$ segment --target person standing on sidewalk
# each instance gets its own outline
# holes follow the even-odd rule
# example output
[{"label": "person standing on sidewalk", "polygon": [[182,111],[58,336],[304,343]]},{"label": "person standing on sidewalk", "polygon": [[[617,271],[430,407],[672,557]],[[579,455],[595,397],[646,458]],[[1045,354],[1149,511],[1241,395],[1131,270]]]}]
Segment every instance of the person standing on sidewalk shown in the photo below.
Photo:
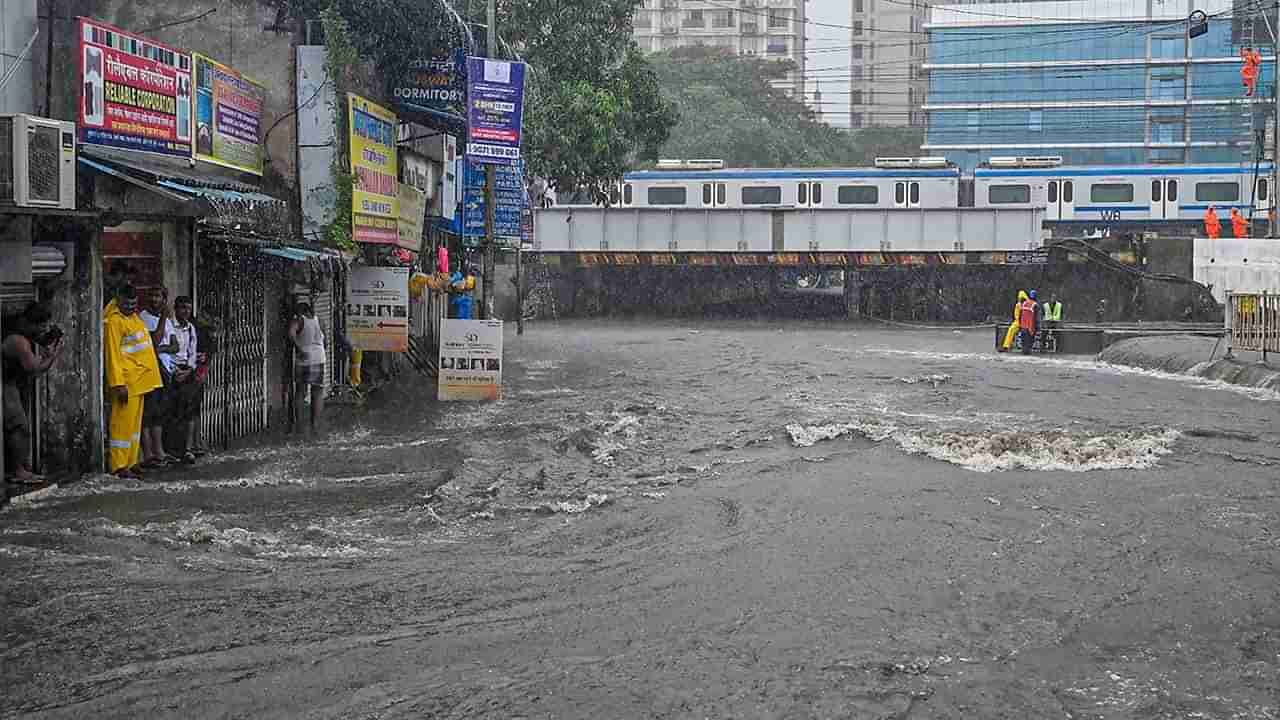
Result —
[{"label": "person standing on sidewalk", "polygon": [[109,432],[109,464],[111,472],[122,478],[139,478],[140,474],[142,416],[145,396],[162,387],[159,365],[147,327],[137,313],[138,300],[135,288],[131,285],[122,286],[104,312],[104,331],[103,340],[106,383],[111,401]]},{"label": "person standing on sidewalk", "polygon": [[310,304],[306,302],[298,302],[296,314],[290,325],[289,334],[295,348],[295,378],[294,425],[297,432],[301,432],[303,398],[310,393],[310,408],[309,435],[314,439],[320,430],[324,401],[324,378],[326,366],[325,339],[321,326]]},{"label": "person standing on sidewalk", "polygon": [[169,423],[175,358],[177,345],[169,330],[171,313],[168,304],[168,290],[160,287],[149,296],[149,305],[138,315],[151,335],[152,343],[159,365],[162,387],[148,394],[144,400],[142,440],[143,469],[158,469],[177,463],[179,459],[168,454],[164,445],[164,428]]},{"label": "person standing on sidewalk", "polygon": [[44,477],[34,474],[31,454],[31,423],[23,402],[23,387],[32,379],[48,371],[60,355],[64,344],[60,334],[52,334],[51,314],[45,306],[32,302],[25,310],[16,329],[3,340],[3,428],[6,463],[13,469],[12,482],[24,485],[37,485],[44,482]]}]

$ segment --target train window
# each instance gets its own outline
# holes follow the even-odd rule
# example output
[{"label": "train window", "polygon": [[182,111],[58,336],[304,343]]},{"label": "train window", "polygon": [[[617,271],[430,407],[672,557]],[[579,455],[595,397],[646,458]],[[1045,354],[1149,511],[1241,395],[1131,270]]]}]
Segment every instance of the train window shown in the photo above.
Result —
[{"label": "train window", "polygon": [[899,205],[906,203],[906,188],[905,183],[899,182],[895,184],[895,203]]},{"label": "train window", "polygon": [[822,185],[819,183],[813,183],[811,193],[812,205],[822,205]]},{"label": "train window", "polygon": [[722,183],[716,183],[716,203],[722,205],[726,204],[727,196],[726,184]]},{"label": "train window", "polygon": [[1073,203],[1073,181],[1067,180],[1062,182],[1062,198],[1065,203]]},{"label": "train window", "polygon": [[712,205],[713,192],[712,191],[712,184],[702,184],[702,202],[704,206],[708,206]]},{"label": "train window", "polygon": [[799,204],[804,205],[808,203],[809,199],[809,184],[804,182],[798,183],[798,200]]},{"label": "train window", "polygon": [[1058,181],[1051,181],[1048,183],[1047,194],[1048,203],[1053,204],[1058,202],[1059,185]]},{"label": "train window", "polygon": [[1178,198],[1178,180],[1172,179],[1167,182],[1167,187],[1166,200],[1170,202],[1176,202]]},{"label": "train window", "polygon": [[633,201],[633,189],[632,184],[626,183],[623,187],[623,205],[631,205]]},{"label": "train window", "polygon": [[837,202],[842,205],[855,204],[864,204],[873,205],[878,203],[878,187],[873,185],[847,185],[838,187],[837,194]]},{"label": "train window", "polygon": [[993,185],[989,187],[989,204],[1004,204],[1029,203],[1031,198],[1031,189],[1029,185]]},{"label": "train window", "polygon": [[918,182],[912,182],[910,185],[910,190],[909,195],[911,204],[916,206],[920,201],[920,186]]},{"label": "train window", "polygon": [[686,205],[686,188],[682,187],[650,187],[647,192],[648,205]]},{"label": "train window", "polygon": [[1132,202],[1135,194],[1133,184],[1095,184],[1090,187],[1090,201],[1096,203],[1109,203]]},{"label": "train window", "polygon": [[1162,191],[1163,183],[1159,180],[1153,180],[1151,183],[1151,200],[1154,202],[1162,202]]},{"label": "train window", "polygon": [[782,190],[780,186],[765,186],[763,187],[744,187],[742,190],[742,205],[777,205],[782,203]]},{"label": "train window", "polygon": [[621,197],[620,190],[616,185],[610,188],[608,195],[609,206],[615,206],[619,204]]},{"label": "train window", "polygon": [[1201,182],[1196,184],[1195,192],[1197,202],[1234,202],[1239,200],[1239,186],[1237,182]]},{"label": "train window", "polygon": [[1256,200],[1265,202],[1268,198],[1268,180],[1264,178],[1260,178],[1257,182]]}]

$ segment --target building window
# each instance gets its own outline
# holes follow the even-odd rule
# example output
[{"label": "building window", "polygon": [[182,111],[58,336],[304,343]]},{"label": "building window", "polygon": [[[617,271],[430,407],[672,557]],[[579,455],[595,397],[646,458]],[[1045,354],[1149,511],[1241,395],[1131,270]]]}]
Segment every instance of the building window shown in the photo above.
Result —
[{"label": "building window", "polygon": [[770,38],[767,47],[767,52],[770,54],[780,54],[784,55],[788,53],[788,46],[785,40]]},{"label": "building window", "polygon": [[1180,100],[1185,99],[1185,75],[1181,73],[1173,74],[1152,75],[1151,80],[1151,95],[1153,99],[1172,100]]},{"label": "building window", "polygon": [[1177,36],[1175,37],[1153,37],[1151,41],[1151,57],[1155,59],[1176,59],[1185,57],[1185,40],[1183,36]]},{"label": "building window", "polygon": [[682,187],[650,187],[647,192],[648,205],[686,205],[686,188]]},{"label": "building window", "polygon": [[704,28],[706,23],[703,10],[688,10],[685,15],[682,23],[684,28]]},{"label": "building window", "polygon": [[855,59],[863,59],[863,45],[859,44],[852,44],[852,57]]},{"label": "building window", "polygon": [[1197,202],[1238,202],[1240,193],[1238,182],[1202,182],[1196,184],[1195,192]]},{"label": "building window", "polygon": [[863,80],[863,67],[860,65],[855,65],[851,67],[851,77],[853,81],[859,81]]},{"label": "building window", "polygon": [[856,128],[860,128],[863,126],[863,122],[864,114],[860,112],[851,113],[850,120],[851,127]]},{"label": "building window", "polygon": [[1043,110],[1032,110],[1028,112],[1028,131],[1037,133],[1042,132],[1042,124]]},{"label": "building window", "polygon": [[853,8],[854,12],[859,13],[863,13],[865,10],[864,4],[864,0],[854,0]]},{"label": "building window", "polygon": [[842,205],[857,204],[873,205],[878,203],[878,187],[873,185],[847,185],[838,187],[837,202]]},{"label": "building window", "polygon": [[768,23],[768,27],[773,28],[789,28],[789,16],[782,14],[776,13],[770,13]]},{"label": "building window", "polygon": [[852,35],[856,37],[859,37],[863,35],[863,30],[864,28],[862,20],[855,20],[853,24]]},{"label": "building window", "polygon": [[1094,203],[1117,203],[1132,202],[1134,198],[1134,184],[1094,184],[1090,190],[1090,200]]},{"label": "building window", "polygon": [[856,105],[863,105],[863,94],[862,90],[853,90],[851,93],[851,104]]},{"label": "building window", "polygon": [[980,128],[980,111],[971,110],[967,112],[966,121],[967,131],[970,133],[977,133]]},{"label": "building window", "polygon": [[1025,204],[1030,202],[1031,191],[1029,185],[994,185],[989,187],[989,204]]},{"label": "building window", "polygon": [[729,28],[733,26],[733,10],[718,10],[712,12],[712,27],[717,28]]},{"label": "building window", "polygon": [[742,205],[777,205],[781,204],[782,196],[782,190],[780,186],[765,186],[761,187],[746,187],[742,188]]}]

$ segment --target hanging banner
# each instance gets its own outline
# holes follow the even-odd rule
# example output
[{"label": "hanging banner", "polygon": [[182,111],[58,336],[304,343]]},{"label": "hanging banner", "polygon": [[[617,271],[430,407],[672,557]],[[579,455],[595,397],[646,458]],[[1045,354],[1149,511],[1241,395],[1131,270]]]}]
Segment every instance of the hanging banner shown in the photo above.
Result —
[{"label": "hanging banner", "polygon": [[423,231],[427,205],[427,196],[424,191],[412,185],[401,183],[399,187],[399,219],[398,223],[399,247],[416,252],[421,252],[423,236]]},{"label": "hanging banner", "polygon": [[468,140],[466,154],[480,162],[490,164],[511,164],[520,159],[523,114],[525,64],[469,56],[467,64],[468,110]]},{"label": "hanging banner", "polygon": [[466,51],[460,48],[447,56],[415,61],[406,76],[392,88],[392,93],[398,109],[405,114],[416,112],[438,113],[457,122],[465,122],[467,89],[466,78]]},{"label": "hanging banner", "polygon": [[347,294],[347,337],[355,348],[368,351],[387,352],[406,352],[408,348],[410,267],[377,267],[353,266],[349,274]]},{"label": "hanging banner", "polygon": [[78,117],[80,144],[190,158],[192,152],[191,91],[191,56],[164,45],[81,16],[79,20],[80,102]]},{"label": "hanging banner", "polygon": [[438,383],[438,400],[443,401],[481,401],[502,399],[503,322],[499,321],[445,319],[442,323],[440,347]]},{"label": "hanging banner", "polygon": [[396,147],[398,121],[395,114],[364,98],[350,93],[348,97],[349,143],[353,184],[352,198],[353,224],[353,240],[362,243],[399,245],[398,219],[399,211]]},{"label": "hanging banner", "polygon": [[261,143],[261,121],[266,95],[265,87],[234,70],[198,53],[193,53],[195,84],[195,128],[194,159],[260,176],[263,174],[264,158]]}]

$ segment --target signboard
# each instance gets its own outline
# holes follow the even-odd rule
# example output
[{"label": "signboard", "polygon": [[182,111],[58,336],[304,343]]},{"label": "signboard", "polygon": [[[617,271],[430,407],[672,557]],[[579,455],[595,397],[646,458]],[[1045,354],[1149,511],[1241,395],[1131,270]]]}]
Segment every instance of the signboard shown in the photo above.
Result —
[{"label": "signboard", "polygon": [[[495,167],[495,238],[500,244],[515,245],[522,236],[523,218],[526,207],[526,198],[522,161],[518,161],[513,165]],[[485,232],[485,167],[469,157],[464,162],[463,236],[484,238]]]},{"label": "signboard", "polygon": [[406,352],[408,348],[409,304],[408,283],[411,269],[402,267],[375,267],[353,266],[349,273],[347,296],[347,336],[354,347],[361,350],[385,352]]},{"label": "signboard", "polygon": [[420,252],[422,246],[424,221],[426,213],[427,195],[423,190],[408,184],[400,183],[399,188],[399,219],[398,224],[399,246],[414,252]]},{"label": "signboard", "polygon": [[486,321],[446,319],[442,321],[438,381],[438,399],[442,401],[476,401],[501,399],[501,388],[503,341],[503,323],[499,321]]},{"label": "signboard", "polygon": [[194,159],[260,176],[263,174],[264,156],[261,144],[261,122],[266,93],[263,86],[232,69],[196,52],[193,56],[195,82],[195,126]]},{"label": "signboard", "polygon": [[353,184],[352,198],[353,224],[352,235],[354,240],[361,243],[399,245],[400,241],[398,230],[399,209],[396,146],[398,124],[396,115],[374,103],[351,93],[348,97],[349,143]]},{"label": "signboard", "polygon": [[409,113],[424,110],[447,114],[455,117],[459,121],[465,121],[467,91],[466,74],[467,60],[465,50],[458,49],[448,56],[415,61],[402,81],[393,87],[393,96],[399,108]]},{"label": "signboard", "polygon": [[468,110],[468,140],[466,154],[480,162],[491,164],[511,164],[521,158],[521,140],[523,113],[525,64],[469,56],[467,60]]},{"label": "signboard", "polygon": [[192,153],[191,122],[192,57],[164,45],[87,18],[79,18],[80,102],[78,117],[80,144],[190,158]]}]

